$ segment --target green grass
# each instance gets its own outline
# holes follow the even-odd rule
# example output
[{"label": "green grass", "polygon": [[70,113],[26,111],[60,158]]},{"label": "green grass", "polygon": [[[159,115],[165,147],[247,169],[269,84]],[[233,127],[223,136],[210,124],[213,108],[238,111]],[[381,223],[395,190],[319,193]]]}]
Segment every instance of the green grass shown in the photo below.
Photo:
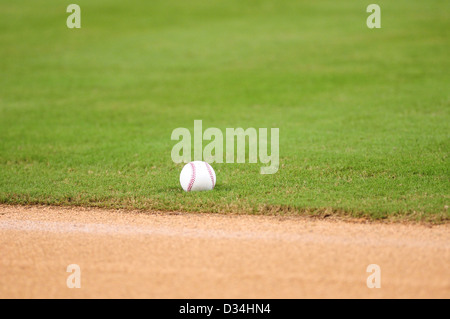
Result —
[{"label": "green grass", "polygon": [[[450,1],[377,1],[382,10],[382,29],[371,30],[366,27],[366,7],[370,2],[349,0],[341,1],[299,1],[227,0],[77,1],[82,10],[82,29],[70,30],[65,26],[67,2],[56,0],[41,2],[31,0],[16,2],[0,0],[0,203],[73,205],[204,212],[335,214],[358,217],[448,221],[450,196],[449,151],[450,72],[449,59]],[[259,175],[260,164],[214,164],[218,181],[214,192],[184,193],[177,178],[183,165],[173,163],[169,154],[175,142],[170,140],[171,131],[179,126],[193,130],[193,119],[203,119],[203,127],[270,127],[280,127],[280,171],[274,175]]]}]

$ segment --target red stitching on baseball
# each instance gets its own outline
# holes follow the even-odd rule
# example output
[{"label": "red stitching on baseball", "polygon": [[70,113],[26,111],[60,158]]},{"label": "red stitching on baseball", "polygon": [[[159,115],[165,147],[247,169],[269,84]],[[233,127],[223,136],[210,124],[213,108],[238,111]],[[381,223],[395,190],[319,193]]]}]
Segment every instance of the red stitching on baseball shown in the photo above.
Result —
[{"label": "red stitching on baseball", "polygon": [[210,165],[206,162],[205,162],[207,170],[208,170],[212,183],[213,188],[215,185],[214,179],[211,169]]},{"label": "red stitching on baseball", "polygon": [[192,188],[195,181],[196,175],[195,165],[191,162],[190,164],[192,169],[192,173],[190,181],[188,186],[187,191],[191,191]]}]

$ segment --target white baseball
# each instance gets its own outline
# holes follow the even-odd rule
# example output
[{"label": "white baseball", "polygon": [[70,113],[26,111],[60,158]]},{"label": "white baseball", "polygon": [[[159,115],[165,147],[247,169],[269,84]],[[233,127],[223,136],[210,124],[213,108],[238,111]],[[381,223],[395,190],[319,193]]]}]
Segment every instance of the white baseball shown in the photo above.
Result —
[{"label": "white baseball", "polygon": [[201,161],[194,161],[186,164],[183,168],[180,174],[180,183],[182,187],[186,192],[193,191],[202,191],[211,190],[214,188],[216,181],[216,177],[215,173],[213,169],[208,163]]}]

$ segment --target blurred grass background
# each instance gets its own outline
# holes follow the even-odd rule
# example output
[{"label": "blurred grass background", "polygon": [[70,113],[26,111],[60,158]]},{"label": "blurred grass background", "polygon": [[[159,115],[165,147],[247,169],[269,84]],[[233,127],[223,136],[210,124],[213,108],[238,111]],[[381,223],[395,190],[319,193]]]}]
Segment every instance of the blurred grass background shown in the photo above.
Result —
[{"label": "blurred grass background", "polygon": [[[0,203],[75,205],[185,211],[339,215],[376,218],[396,217],[407,220],[448,221],[449,184],[449,35],[449,1],[380,1],[382,29],[367,29],[367,2],[361,1],[268,1],[264,0],[226,1],[115,1],[76,1],[81,8],[81,29],[68,29],[66,7],[71,3],[57,0],[12,2],[0,0]],[[250,127],[280,127],[280,171],[274,175],[259,175],[260,164],[213,164],[218,180],[215,191],[203,193],[183,193],[178,178],[182,165],[173,163],[169,155],[175,142],[170,140],[171,131],[179,126],[193,130],[194,119],[203,119],[203,128]]]}]

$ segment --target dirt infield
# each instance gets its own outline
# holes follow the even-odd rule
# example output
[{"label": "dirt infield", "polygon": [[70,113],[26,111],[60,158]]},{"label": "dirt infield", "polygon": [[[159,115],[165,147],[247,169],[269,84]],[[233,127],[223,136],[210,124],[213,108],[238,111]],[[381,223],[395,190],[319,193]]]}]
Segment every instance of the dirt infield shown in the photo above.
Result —
[{"label": "dirt infield", "polygon": [[[235,216],[206,214],[150,213],[77,208],[0,206],[0,298],[450,298],[450,228],[448,224],[436,226],[370,223],[355,223],[288,217]],[[66,271],[69,264],[78,264],[81,270],[81,288],[68,288],[66,282],[70,273]],[[367,277],[372,274],[366,271],[369,264],[378,264],[381,270],[381,288],[367,288]]]}]

